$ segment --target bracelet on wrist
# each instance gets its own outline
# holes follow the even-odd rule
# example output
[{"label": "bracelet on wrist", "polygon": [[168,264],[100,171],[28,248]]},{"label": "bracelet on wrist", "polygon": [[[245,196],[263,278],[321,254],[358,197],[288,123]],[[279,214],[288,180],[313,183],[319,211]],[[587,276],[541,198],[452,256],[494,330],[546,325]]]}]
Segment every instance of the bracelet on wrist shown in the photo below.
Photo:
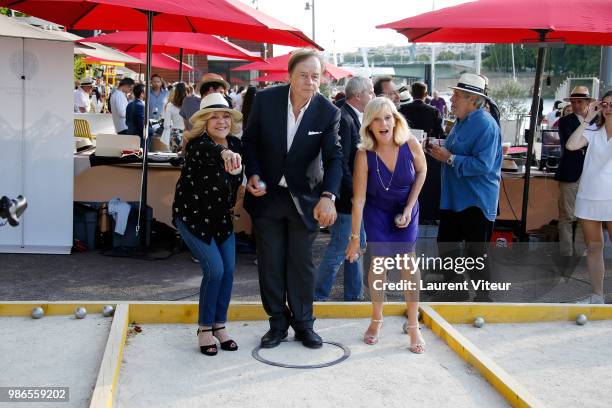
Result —
[{"label": "bracelet on wrist", "polygon": [[354,234],[353,232],[351,235],[350,233],[349,239],[351,240],[355,239],[359,239],[360,235],[359,233]]}]

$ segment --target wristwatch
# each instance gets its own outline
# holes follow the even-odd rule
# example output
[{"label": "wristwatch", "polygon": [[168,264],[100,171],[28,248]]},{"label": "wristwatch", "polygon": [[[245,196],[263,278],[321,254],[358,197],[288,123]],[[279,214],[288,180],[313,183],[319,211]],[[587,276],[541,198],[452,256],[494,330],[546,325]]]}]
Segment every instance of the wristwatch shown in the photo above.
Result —
[{"label": "wristwatch", "polygon": [[446,163],[450,166],[453,167],[454,165],[455,156],[454,154],[450,154],[452,155],[447,159]]},{"label": "wristwatch", "polygon": [[325,192],[321,194],[321,197],[325,197],[330,199],[333,202],[335,202],[336,196],[334,194],[326,192]]}]

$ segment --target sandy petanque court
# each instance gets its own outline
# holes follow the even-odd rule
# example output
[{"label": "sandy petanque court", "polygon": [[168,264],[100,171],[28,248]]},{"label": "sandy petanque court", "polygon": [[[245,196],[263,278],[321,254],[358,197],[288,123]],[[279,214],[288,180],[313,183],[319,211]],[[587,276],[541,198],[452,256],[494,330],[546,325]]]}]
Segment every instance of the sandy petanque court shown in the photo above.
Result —
[{"label": "sandy petanque court", "polygon": [[[43,304],[47,314],[41,319],[34,320],[28,315],[35,304],[0,304],[0,355],[4,369],[0,371],[0,387],[23,386],[65,386],[70,388],[70,402],[47,403],[43,406],[72,407],[198,407],[215,405],[229,407],[403,407],[417,405],[427,407],[576,406],[605,407],[610,390],[607,373],[612,369],[612,308],[608,306],[493,304],[422,304],[422,333],[427,343],[426,352],[419,356],[408,351],[409,337],[402,332],[404,305],[388,304],[379,344],[372,346],[363,343],[362,336],[368,324],[369,304],[321,304],[316,306],[316,328],[326,342],[320,350],[306,349],[290,335],[287,341],[274,349],[259,350],[259,357],[277,364],[303,366],[324,364],[345,358],[337,364],[321,368],[288,368],[262,363],[252,355],[268,326],[259,304],[231,304],[228,331],[240,346],[237,352],[220,351],[216,357],[206,357],[198,351],[193,321],[198,306],[192,303],[170,304],[151,302],[118,305],[114,317],[101,317],[101,304],[85,305],[89,313],[85,319],[76,319],[72,313],[77,304]],[[0,406],[37,407],[37,402],[0,402]],[[575,316],[582,313],[589,317],[584,326],[576,325]],[[481,329],[471,325],[475,317],[484,317],[485,323]]]}]

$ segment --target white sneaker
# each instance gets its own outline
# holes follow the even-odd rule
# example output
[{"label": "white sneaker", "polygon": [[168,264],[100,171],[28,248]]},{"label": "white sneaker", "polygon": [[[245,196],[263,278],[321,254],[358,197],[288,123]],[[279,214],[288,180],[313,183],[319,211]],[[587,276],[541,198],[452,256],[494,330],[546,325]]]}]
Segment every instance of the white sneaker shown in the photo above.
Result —
[{"label": "white sneaker", "polygon": [[575,302],[577,304],[605,304],[604,299],[602,296],[593,293],[580,299]]}]

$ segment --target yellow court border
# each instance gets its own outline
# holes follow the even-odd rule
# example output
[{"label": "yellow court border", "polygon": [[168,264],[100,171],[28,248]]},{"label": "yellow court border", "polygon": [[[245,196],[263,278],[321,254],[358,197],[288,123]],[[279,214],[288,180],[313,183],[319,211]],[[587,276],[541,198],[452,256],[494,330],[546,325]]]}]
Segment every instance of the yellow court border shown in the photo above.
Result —
[{"label": "yellow court border", "polygon": [[[475,317],[483,317],[489,323],[524,323],[550,321],[573,321],[578,314],[585,314],[589,320],[612,320],[612,305],[535,304],[515,303],[421,303],[421,320],[456,353],[465,361],[476,368],[487,381],[514,407],[540,407],[544,404],[536,398],[516,379],[507,373],[452,325],[472,323]],[[81,302],[77,301],[63,302],[16,302],[0,302],[0,316],[30,316],[32,308],[40,305],[47,315],[70,315],[79,306],[87,307],[88,313],[101,313],[103,305],[110,304],[116,308],[91,400],[90,407],[112,407],[117,388],[129,323],[147,324],[196,323],[198,307],[196,302],[123,302],[111,301]],[[317,318],[368,318],[371,314],[371,304],[362,302],[315,302],[314,311]],[[228,312],[228,321],[266,320],[267,316],[261,304],[257,302],[231,302]],[[405,312],[405,303],[385,303],[384,314],[388,316],[402,316]]]}]

